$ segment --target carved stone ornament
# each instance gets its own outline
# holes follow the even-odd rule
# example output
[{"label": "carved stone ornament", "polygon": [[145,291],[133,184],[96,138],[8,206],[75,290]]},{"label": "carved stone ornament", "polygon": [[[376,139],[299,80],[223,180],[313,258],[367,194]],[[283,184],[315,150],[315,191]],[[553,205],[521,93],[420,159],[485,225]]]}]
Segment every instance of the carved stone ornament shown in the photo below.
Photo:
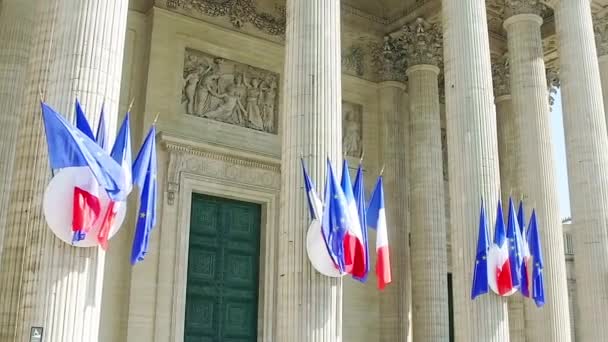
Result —
[{"label": "carved stone ornament", "polygon": [[364,61],[365,57],[365,53],[363,47],[357,45],[353,45],[346,49],[343,49],[342,54],[342,67],[344,72],[353,74],[360,77],[364,75],[365,71],[365,65]]},{"label": "carved stone ornament", "polygon": [[557,90],[560,86],[559,72],[557,68],[551,67],[546,69],[547,84],[549,100],[549,104],[552,109],[555,101],[554,94],[557,94]]},{"label": "carved stone ornament", "polygon": [[510,69],[508,53],[498,58],[492,65],[492,72],[494,89],[494,93],[495,97],[511,94],[510,83]]},{"label": "carved stone ornament", "polygon": [[195,10],[202,14],[215,17],[220,16],[227,16],[234,27],[238,29],[242,28],[245,23],[251,23],[258,29],[268,34],[281,36],[285,34],[286,20],[286,15],[284,6],[275,6],[277,12],[275,15],[257,11],[255,0],[167,0],[167,7],[170,9],[176,9],[181,8],[185,10]]},{"label": "carved stone ornament", "polygon": [[521,14],[535,14],[545,18],[546,13],[551,10],[540,0],[505,0],[505,18],[516,15]]},{"label": "carved stone ornament", "polygon": [[182,96],[181,103],[186,114],[192,115],[241,126],[256,130],[275,134],[277,133],[279,88],[278,84],[279,78],[278,74],[225,59],[212,56],[196,50],[186,49],[183,73]]},{"label": "carved stone ornament", "polygon": [[347,156],[356,157],[360,157],[362,153],[362,107],[361,105],[343,101],[342,104],[343,139],[343,151]]},{"label": "carved stone ornament", "polygon": [[383,44],[371,44],[370,47],[372,58],[372,63],[380,80],[385,81],[405,81],[406,77],[405,73],[406,67],[406,60],[404,55],[405,51],[402,49],[398,49],[396,45],[396,40],[389,35],[388,35],[383,38]]},{"label": "carved stone ornament", "polygon": [[404,25],[401,29],[390,34],[396,41],[396,48],[402,50],[408,66],[424,64],[433,65],[440,67],[441,65],[443,53],[442,44],[442,34],[441,27],[436,24],[432,24],[422,18],[418,18],[412,23]]},{"label": "carved stone ornament", "polygon": [[594,24],[595,37],[596,41],[598,56],[608,55],[608,15],[605,15],[601,17],[594,16],[593,20]]}]

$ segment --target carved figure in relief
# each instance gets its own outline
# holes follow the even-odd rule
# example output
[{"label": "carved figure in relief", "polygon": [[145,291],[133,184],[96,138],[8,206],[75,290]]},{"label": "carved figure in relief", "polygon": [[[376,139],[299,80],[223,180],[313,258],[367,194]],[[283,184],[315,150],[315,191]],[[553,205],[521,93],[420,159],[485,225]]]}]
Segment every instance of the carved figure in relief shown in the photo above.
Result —
[{"label": "carved figure in relief", "polygon": [[347,110],[345,117],[343,139],[343,146],[344,152],[348,155],[353,156],[357,156],[360,152],[360,141],[361,137],[360,126],[356,119],[355,114],[352,110]]},{"label": "carved figure in relief", "polygon": [[187,114],[198,116],[253,129],[272,133],[276,132],[275,124],[278,94],[276,76],[270,72],[217,57],[213,57],[197,51],[187,49],[184,64],[182,91],[182,103]]},{"label": "carved figure in relief", "polygon": [[214,110],[208,112],[203,116],[213,119],[229,123],[236,123],[238,120],[237,116],[238,114],[237,110],[241,110],[245,113],[245,109],[240,101],[239,97],[236,93],[235,88],[233,84],[229,84],[226,88],[226,93],[222,94],[217,93],[213,90],[209,89],[210,94],[224,101]]},{"label": "carved figure in relief", "polygon": [[274,78],[270,78],[266,81],[266,85],[261,89],[264,91],[263,106],[263,114],[264,130],[270,132],[274,131],[274,112],[276,97],[276,82]]},{"label": "carved figure in relief", "polygon": [[247,85],[248,89],[247,94],[247,104],[246,111],[248,115],[248,119],[250,124],[252,128],[259,130],[264,130],[264,125],[261,114],[259,103],[261,92],[259,88],[260,83],[260,79],[253,77],[250,82],[252,82]]}]

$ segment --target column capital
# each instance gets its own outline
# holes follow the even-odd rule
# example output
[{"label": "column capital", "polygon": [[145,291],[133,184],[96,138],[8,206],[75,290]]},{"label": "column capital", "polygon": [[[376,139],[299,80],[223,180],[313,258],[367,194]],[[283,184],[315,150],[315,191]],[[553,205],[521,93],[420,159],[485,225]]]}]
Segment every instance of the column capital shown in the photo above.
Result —
[{"label": "column capital", "polygon": [[429,65],[440,66],[442,62],[443,51],[442,38],[442,30],[440,25],[429,22],[423,18],[419,17],[415,21],[405,25],[400,29],[390,34],[396,41],[396,47],[402,51],[405,59],[408,66],[418,65],[422,64]]},{"label": "column capital", "polygon": [[492,67],[492,75],[494,90],[494,95],[496,99],[511,94],[510,83],[509,57],[506,52],[503,56],[497,57],[493,60]]},{"label": "column capital", "polygon": [[603,56],[608,55],[608,14],[601,16],[593,16],[593,23],[597,50],[598,56]]},{"label": "column capital", "polygon": [[395,39],[389,35],[385,35],[381,44],[373,44],[371,49],[372,63],[378,76],[381,81],[405,81],[405,61],[402,50],[397,47],[397,43]]},{"label": "column capital", "polygon": [[546,71],[547,87],[550,107],[552,108],[555,102],[554,94],[556,94],[557,90],[560,86],[559,69],[554,66],[547,66]]},{"label": "column capital", "polygon": [[382,81],[378,83],[378,85],[380,89],[387,88],[400,88],[401,90],[406,91],[407,89],[407,85],[399,81],[385,80],[387,81]]},{"label": "column capital", "polygon": [[523,14],[532,14],[541,17],[541,23],[542,21],[542,17],[545,12],[549,10],[547,6],[543,1],[539,0],[505,0],[505,18],[509,18],[515,16]]}]

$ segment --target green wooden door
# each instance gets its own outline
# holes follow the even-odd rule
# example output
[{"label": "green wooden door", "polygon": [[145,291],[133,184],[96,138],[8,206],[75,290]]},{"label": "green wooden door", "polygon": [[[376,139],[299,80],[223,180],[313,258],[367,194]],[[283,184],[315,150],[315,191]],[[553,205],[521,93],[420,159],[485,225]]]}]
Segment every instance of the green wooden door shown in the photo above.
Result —
[{"label": "green wooden door", "polygon": [[259,252],[261,209],[260,205],[197,194],[193,194],[192,201],[188,264],[185,329],[185,342],[253,342],[257,340]]}]

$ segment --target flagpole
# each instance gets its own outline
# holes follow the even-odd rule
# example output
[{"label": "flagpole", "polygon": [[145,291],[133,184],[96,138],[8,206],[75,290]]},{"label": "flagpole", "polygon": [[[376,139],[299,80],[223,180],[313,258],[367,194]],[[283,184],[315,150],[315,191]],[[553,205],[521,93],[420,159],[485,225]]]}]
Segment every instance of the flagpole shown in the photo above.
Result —
[{"label": "flagpole", "polygon": [[134,103],[135,98],[132,98],[132,99],[128,107],[128,108],[127,112],[130,113]]}]

